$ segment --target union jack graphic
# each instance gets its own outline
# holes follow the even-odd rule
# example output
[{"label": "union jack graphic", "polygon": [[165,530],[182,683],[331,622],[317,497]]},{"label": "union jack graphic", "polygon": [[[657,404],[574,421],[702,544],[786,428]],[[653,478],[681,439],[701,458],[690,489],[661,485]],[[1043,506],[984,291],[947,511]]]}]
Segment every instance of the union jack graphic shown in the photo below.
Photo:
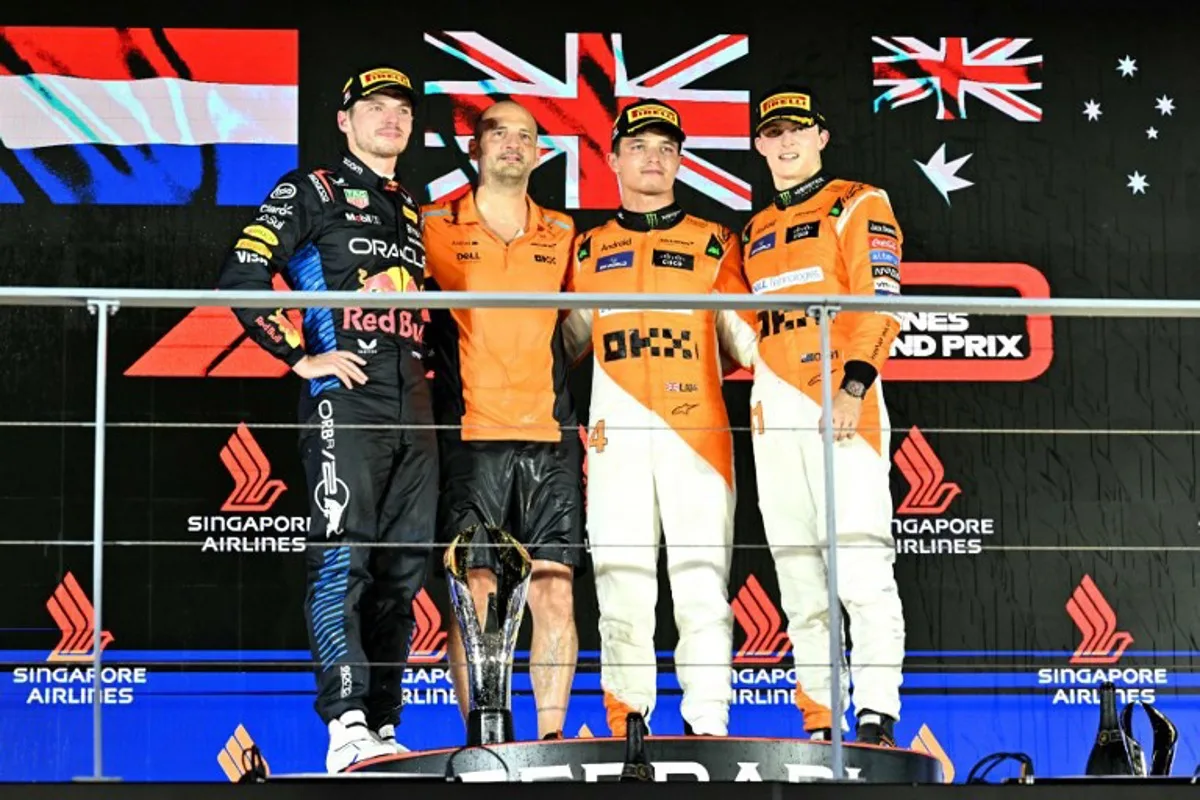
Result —
[{"label": "union jack graphic", "polygon": [[871,37],[890,54],[873,56],[874,87],[886,89],[874,99],[874,110],[877,114],[884,106],[893,109],[936,95],[938,120],[967,119],[967,96],[972,96],[1021,122],[1040,122],[1043,110],[1018,94],[1041,90],[1040,76],[1043,60],[1041,55],[1016,55],[1032,41],[1027,38],[994,38],[972,49],[966,37],[942,37],[934,46],[914,37]]},{"label": "union jack graphic", "polygon": [[[455,144],[466,153],[474,116],[490,104],[489,95],[506,95],[528,107],[541,129],[539,166],[562,155],[566,162],[565,207],[572,209],[614,208],[619,204],[617,184],[604,159],[610,148],[612,123],[619,110],[636,98],[653,98],[670,102],[680,113],[688,135],[677,180],[733,209],[751,209],[751,186],[696,154],[695,150],[745,150],[749,148],[749,92],[742,90],[696,89],[690,85],[748,54],[747,35],[720,34],[634,78],[628,75],[621,34],[569,33],[565,35],[565,65],[560,79],[474,31],[425,33],[426,42],[487,76],[483,79],[426,81],[426,95],[449,94],[454,105]],[[427,187],[433,201],[456,197],[468,191],[470,178],[459,168],[431,181]],[[442,135],[429,131],[424,139],[427,147],[447,147]],[[608,86],[596,86],[598,76],[606,78]]]}]

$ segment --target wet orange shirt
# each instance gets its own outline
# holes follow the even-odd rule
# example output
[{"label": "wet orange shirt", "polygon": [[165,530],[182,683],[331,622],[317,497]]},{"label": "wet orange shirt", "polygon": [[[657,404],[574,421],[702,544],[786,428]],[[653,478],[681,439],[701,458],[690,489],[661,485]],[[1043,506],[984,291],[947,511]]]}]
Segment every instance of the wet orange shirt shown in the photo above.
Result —
[{"label": "wet orange shirt", "polygon": [[[688,444],[732,484],[732,446],[723,394],[718,327],[725,312],[706,310],[658,310],[598,309],[591,312],[590,342],[597,369],[603,369],[618,386],[676,430]],[[740,254],[736,239],[726,227],[688,215],[671,228],[632,232],[614,220],[578,236],[570,290],[585,293],[745,293],[740,274]],[[606,420],[617,427],[619,420]]]},{"label": "wet orange shirt", "polygon": [[[558,309],[494,308],[463,308],[431,312],[431,325],[425,336],[433,351],[435,412],[441,424],[461,425],[462,440],[561,441],[562,427],[574,421],[566,380],[568,365],[564,351]],[[554,292],[563,290],[570,265],[574,224],[568,215],[541,208],[529,199],[527,230],[507,244],[492,232],[480,217],[471,192],[456,200],[423,207],[427,289],[447,291],[509,291]]]},{"label": "wet orange shirt", "polygon": [[[808,197],[790,198],[792,204],[774,203],[756,214],[744,228],[742,240],[745,278],[753,294],[826,295],[899,295],[901,284],[902,232],[884,191],[868,184],[833,179]],[[785,381],[821,403],[819,326],[802,311],[764,310],[754,316],[760,360]],[[832,372],[835,393],[841,385],[845,361],[866,361],[880,374],[901,324],[892,314],[865,312],[841,312],[834,317],[831,330]],[[880,442],[878,393],[873,385],[866,394],[858,432],[878,450]]]}]

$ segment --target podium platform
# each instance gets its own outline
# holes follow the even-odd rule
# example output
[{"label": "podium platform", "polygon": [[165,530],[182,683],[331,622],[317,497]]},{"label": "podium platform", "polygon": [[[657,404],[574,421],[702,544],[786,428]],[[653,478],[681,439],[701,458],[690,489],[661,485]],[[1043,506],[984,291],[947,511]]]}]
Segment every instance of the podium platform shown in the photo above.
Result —
[{"label": "podium platform", "polygon": [[[592,782],[617,781],[624,763],[626,742],[616,737],[523,742],[418,752],[373,759],[351,767],[349,773],[363,775],[391,774],[397,777],[450,779],[465,782],[508,782],[559,781]],[[832,779],[831,744],[806,740],[728,737],[651,736],[646,739],[646,755],[654,767],[655,782],[810,782]],[[935,784],[944,781],[940,761],[929,755],[911,750],[846,743],[842,753],[848,779],[866,783]]]}]

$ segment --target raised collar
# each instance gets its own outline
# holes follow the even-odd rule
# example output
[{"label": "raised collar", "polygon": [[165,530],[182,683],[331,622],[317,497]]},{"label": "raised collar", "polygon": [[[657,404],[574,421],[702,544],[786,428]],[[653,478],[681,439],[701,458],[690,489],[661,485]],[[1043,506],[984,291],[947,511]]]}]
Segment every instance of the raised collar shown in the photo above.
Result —
[{"label": "raised collar", "polygon": [[347,150],[342,150],[342,165],[349,174],[352,179],[361,184],[372,187],[384,192],[398,192],[401,187],[397,176],[392,178],[387,178],[379,175],[358,158]]},{"label": "raised collar", "polygon": [[797,185],[776,193],[773,199],[774,204],[780,211],[803,202],[813,196],[828,184],[832,179],[826,172],[820,171],[813,177]]},{"label": "raised collar", "polygon": [[622,227],[633,231],[644,232],[671,228],[681,222],[685,216],[682,208],[675,202],[663,208],[652,212],[632,212],[622,207],[616,211],[616,221]]}]

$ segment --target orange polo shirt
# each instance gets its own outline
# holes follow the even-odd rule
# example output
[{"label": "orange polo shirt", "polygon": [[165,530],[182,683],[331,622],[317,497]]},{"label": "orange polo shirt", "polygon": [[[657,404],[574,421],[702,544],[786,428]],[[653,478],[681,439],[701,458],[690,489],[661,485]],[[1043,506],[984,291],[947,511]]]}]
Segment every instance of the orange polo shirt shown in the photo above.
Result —
[{"label": "orange polo shirt", "polygon": [[[564,351],[560,312],[555,309],[503,308],[461,308],[433,311],[426,339],[433,354],[435,412],[440,424],[461,426],[461,440],[561,441],[564,427],[574,428],[575,420],[567,384],[568,362]],[[504,242],[481,220],[472,192],[455,200],[423,207],[427,290],[495,292],[499,291],[554,292],[563,290],[570,265],[574,225],[569,215],[541,208],[529,199],[526,229],[511,242]]]}]

